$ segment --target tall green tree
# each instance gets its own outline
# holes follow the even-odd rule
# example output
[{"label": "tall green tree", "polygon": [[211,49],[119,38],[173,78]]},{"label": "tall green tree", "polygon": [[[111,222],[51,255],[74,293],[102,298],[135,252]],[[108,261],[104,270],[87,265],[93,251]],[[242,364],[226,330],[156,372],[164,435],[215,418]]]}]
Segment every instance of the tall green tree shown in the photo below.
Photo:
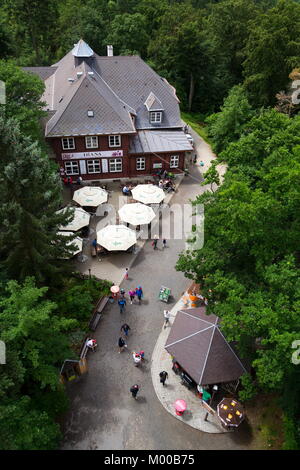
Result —
[{"label": "tall green tree", "polygon": [[189,4],[177,4],[169,7],[161,19],[159,28],[154,38],[149,42],[148,55],[158,72],[172,82],[176,87],[180,97],[189,111],[193,109],[196,94],[203,99],[200,111],[205,110],[208,94],[214,87],[214,79],[211,73],[211,59],[209,55],[209,46],[206,35],[204,33],[203,18],[198,10],[194,8]]},{"label": "tall green tree", "polygon": [[8,25],[16,53],[16,58],[20,60],[19,65],[48,65],[50,59],[53,55],[54,40],[56,35],[57,9],[58,0],[3,0],[3,7],[7,14]]},{"label": "tall green tree", "polygon": [[135,13],[131,14],[125,13],[121,15],[116,15],[110,25],[109,31],[105,43],[114,45],[116,55],[122,55],[138,54],[145,58],[147,48],[149,40],[149,36],[146,27],[146,18],[140,13]]},{"label": "tall green tree", "polygon": [[299,276],[300,204],[300,117],[296,116],[292,119],[273,110],[268,110],[253,118],[245,126],[245,134],[236,142],[229,144],[219,157],[228,163],[228,169],[223,183],[215,193],[207,192],[197,198],[194,204],[205,203],[205,243],[201,250],[182,252],[176,267],[188,276],[200,283],[204,295],[209,298],[208,312],[213,312],[221,318],[224,331],[229,340],[237,341],[242,355],[250,358],[255,372],[258,385],[262,390],[287,392],[285,384],[298,383],[296,377],[298,369],[291,361],[293,341],[298,339],[300,333],[299,308],[300,291]]},{"label": "tall green tree", "polygon": [[274,105],[276,100],[276,94],[280,91],[285,89],[288,82],[288,75],[293,67],[299,67],[300,47],[300,5],[293,0],[279,0],[274,8],[270,9],[264,14],[259,16],[251,24],[251,31],[244,50],[245,55],[244,70],[245,85],[250,94],[252,104],[256,107]]},{"label": "tall green tree", "polygon": [[231,89],[228,96],[224,99],[224,103],[220,112],[210,115],[208,119],[207,118],[209,136],[212,138],[214,151],[218,153],[226,148],[229,143],[239,139],[242,133],[245,125],[254,114],[254,112],[248,101],[247,95],[241,85],[240,86],[236,86]]},{"label": "tall green tree", "polygon": [[36,75],[24,71],[11,60],[8,61],[0,60],[0,80],[4,81],[6,88],[6,97],[5,114],[7,118],[16,118],[19,122],[21,131],[35,140],[42,140],[42,135],[40,120],[45,114],[43,110],[43,102],[40,101],[45,88],[44,82]]},{"label": "tall green tree", "polygon": [[47,156],[42,153],[37,144],[21,134],[17,120],[11,119],[6,119],[0,114],[0,151],[1,155],[0,168],[0,218],[1,222],[0,235],[0,263],[5,267],[8,274],[11,278],[23,280],[27,275],[34,275],[39,282],[44,282],[51,279],[54,283],[59,281],[59,275],[66,267],[64,262],[60,259],[69,256],[66,244],[69,238],[59,237],[57,233],[59,226],[64,224],[73,217],[71,210],[65,214],[55,214],[62,204],[61,195],[61,183],[58,175],[54,170]]}]

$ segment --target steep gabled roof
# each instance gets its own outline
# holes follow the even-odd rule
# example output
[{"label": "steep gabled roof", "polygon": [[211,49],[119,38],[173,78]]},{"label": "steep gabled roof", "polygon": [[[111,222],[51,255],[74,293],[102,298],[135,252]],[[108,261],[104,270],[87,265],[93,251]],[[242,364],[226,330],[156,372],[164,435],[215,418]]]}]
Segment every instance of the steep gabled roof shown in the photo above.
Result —
[{"label": "steep gabled roof", "polygon": [[[63,99],[60,108],[56,113],[48,122],[46,128],[46,136],[51,137],[69,135],[87,135],[119,133],[135,133],[135,129],[129,111],[101,80],[101,78],[97,79],[85,72],[82,77],[73,83],[67,94]],[[88,116],[88,110],[93,111],[93,117]]]},{"label": "steep gabled roof", "polygon": [[[94,133],[96,128],[112,133],[132,132],[136,129],[177,129],[182,128],[178,99],[174,88],[164,79],[157,74],[138,56],[120,56],[100,57],[81,39],[68,54],[50,67],[33,67],[27,68],[28,71],[39,74],[45,81],[46,88],[42,99],[46,104],[45,109],[50,112],[56,111],[55,116],[50,119],[48,123],[46,136],[61,135],[60,132],[68,133],[63,135],[84,134],[88,128]],[[110,130],[100,122],[98,127],[82,118],[84,114],[84,106],[89,107],[92,96],[96,100],[93,105],[107,121],[113,123]],[[162,123],[149,123],[149,110],[159,110],[163,108]],[[80,84],[85,78],[93,80],[93,86],[88,85],[90,93],[84,93]],[[70,113],[70,108],[76,113],[75,101],[78,104],[81,118],[77,120]],[[130,114],[135,116],[134,126]],[[100,110],[101,105],[105,106],[101,114]],[[120,111],[119,119],[114,115]],[[117,130],[118,121],[122,126]],[[146,101],[149,109],[145,105]],[[69,124],[66,119],[70,119]],[[71,128],[74,123],[74,129]]]},{"label": "steep gabled roof", "polygon": [[214,315],[206,315],[204,306],[203,308],[186,309],[178,311],[170,333],[166,343],[165,348],[176,360],[197,384],[203,385],[234,381],[247,371],[234,350],[226,340],[219,328],[219,318]]}]

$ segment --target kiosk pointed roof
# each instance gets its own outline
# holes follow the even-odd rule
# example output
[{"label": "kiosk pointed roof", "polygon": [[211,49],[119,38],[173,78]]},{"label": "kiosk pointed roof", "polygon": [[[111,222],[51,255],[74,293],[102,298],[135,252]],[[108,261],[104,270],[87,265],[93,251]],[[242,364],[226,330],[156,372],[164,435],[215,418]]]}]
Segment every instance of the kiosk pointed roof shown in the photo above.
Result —
[{"label": "kiosk pointed roof", "polygon": [[74,45],[74,47],[72,50],[72,52],[73,56],[78,57],[90,57],[94,55],[94,52],[86,42],[82,39],[80,39],[78,43]]}]

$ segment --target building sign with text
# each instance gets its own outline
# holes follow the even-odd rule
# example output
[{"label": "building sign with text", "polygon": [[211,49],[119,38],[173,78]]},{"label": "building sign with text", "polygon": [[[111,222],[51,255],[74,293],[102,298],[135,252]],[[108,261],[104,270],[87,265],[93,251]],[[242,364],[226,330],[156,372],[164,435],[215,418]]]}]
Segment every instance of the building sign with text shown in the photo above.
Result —
[{"label": "building sign with text", "polygon": [[115,150],[113,151],[105,151],[85,152],[66,153],[62,153],[61,156],[62,160],[83,159],[91,159],[105,157],[123,157],[123,151],[121,150]]}]

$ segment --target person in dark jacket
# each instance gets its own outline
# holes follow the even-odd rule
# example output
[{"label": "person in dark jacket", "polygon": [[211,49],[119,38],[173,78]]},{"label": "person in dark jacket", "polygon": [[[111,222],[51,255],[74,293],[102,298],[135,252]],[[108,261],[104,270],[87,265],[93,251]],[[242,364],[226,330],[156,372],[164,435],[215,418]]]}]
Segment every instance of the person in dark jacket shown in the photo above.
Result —
[{"label": "person in dark jacket", "polygon": [[164,384],[163,385],[164,387],[165,383],[165,382],[168,377],[168,373],[165,371],[161,371],[159,374],[160,379],[160,383]]}]

